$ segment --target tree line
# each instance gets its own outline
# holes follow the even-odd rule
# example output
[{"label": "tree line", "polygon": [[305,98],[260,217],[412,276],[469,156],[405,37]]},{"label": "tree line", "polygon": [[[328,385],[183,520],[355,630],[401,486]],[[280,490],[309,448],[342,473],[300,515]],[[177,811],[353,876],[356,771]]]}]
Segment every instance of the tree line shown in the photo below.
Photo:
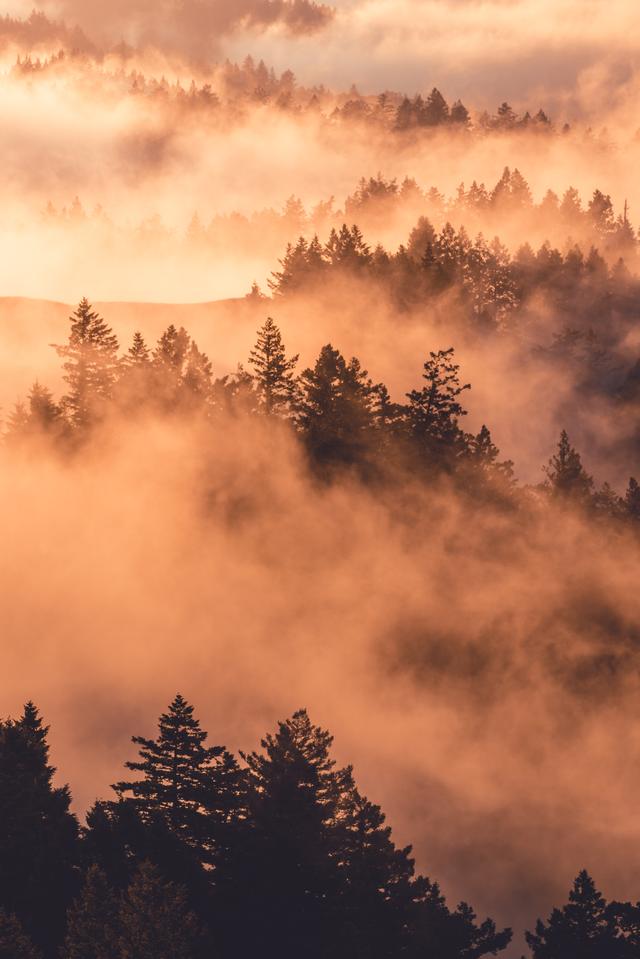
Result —
[{"label": "tree line", "polygon": [[[112,798],[95,801],[82,825],[72,811],[69,787],[56,785],[49,757],[48,730],[35,706],[28,702],[19,718],[0,721],[0,957],[9,959],[253,959],[257,955],[287,959],[340,957],[370,959],[476,959],[501,952],[511,943],[512,930],[498,928],[490,918],[480,921],[466,901],[450,909],[437,883],[417,872],[410,846],[397,847],[382,810],[358,789],[351,766],[339,767],[332,755],[333,737],[300,709],[264,737],[258,749],[235,756],[224,745],[210,745],[191,704],[178,694],[159,719],[155,738],[133,736],[139,757],[125,763],[129,776],[112,786]],[[579,872],[565,906],[553,910],[547,923],[539,919],[526,937],[533,959],[631,959],[640,955],[640,904],[605,900],[586,871]]]},{"label": "tree line", "polygon": [[288,354],[279,329],[271,317],[263,323],[246,368],[239,366],[235,374],[214,378],[212,363],[185,330],[171,325],[151,350],[139,331],[123,357],[114,331],[84,298],[70,319],[69,342],[54,347],[61,359],[66,392],[57,402],[50,390],[36,381],[25,400],[17,403],[7,418],[4,433],[5,448],[18,451],[44,445],[63,454],[77,455],[93,432],[115,415],[180,417],[215,424],[230,416],[249,416],[277,425],[296,434],[316,475],[329,480],[348,470],[370,484],[381,483],[402,471],[419,481],[432,482],[445,477],[464,494],[489,498],[508,509],[538,499],[566,502],[599,515],[634,522],[640,519],[640,491],[634,477],[622,498],[606,484],[598,490],[563,430],[556,453],[547,464],[545,481],[536,488],[519,488],[511,461],[503,460],[485,424],[476,435],[463,429],[465,393],[472,387],[461,379],[453,348],[431,352],[423,365],[422,383],[406,395],[404,404],[392,400],[385,384],[374,382],[356,357],[347,359],[329,343],[322,348],[314,365],[296,374],[299,356]]}]

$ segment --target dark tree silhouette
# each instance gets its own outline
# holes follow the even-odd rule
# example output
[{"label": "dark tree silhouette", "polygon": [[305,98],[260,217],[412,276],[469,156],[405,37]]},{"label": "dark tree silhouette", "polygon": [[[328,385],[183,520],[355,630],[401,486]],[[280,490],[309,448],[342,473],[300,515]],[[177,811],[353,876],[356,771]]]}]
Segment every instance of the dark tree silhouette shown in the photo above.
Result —
[{"label": "dark tree silhouette", "polygon": [[630,477],[624,501],[626,511],[629,517],[636,521],[640,521],[640,486],[634,477]]},{"label": "dark tree silhouette", "polygon": [[341,924],[335,912],[339,906],[341,883],[334,828],[339,815],[343,793],[351,784],[351,769],[337,769],[329,754],[332,738],[328,732],[312,725],[306,711],[299,711],[262,740],[262,751],[244,755],[249,771],[249,802],[250,816],[245,841],[238,850],[232,887],[241,889],[236,897],[243,914],[252,916],[251,924],[232,923],[240,955],[249,957],[257,950],[289,959],[305,954],[311,957],[329,956],[333,947],[340,954]]},{"label": "dark tree silhouette", "polygon": [[242,787],[242,778],[235,759],[221,746],[206,746],[207,735],[194,715],[194,708],[178,694],[158,722],[159,736],[154,740],[136,736],[132,741],[140,747],[140,760],[127,762],[127,769],[143,774],[139,780],[118,782],[113,788],[121,798],[129,797],[144,821],[149,822],[159,816],[187,843],[197,847],[204,858],[214,862],[217,843],[223,843],[224,827],[238,808]]},{"label": "dark tree silhouette", "polygon": [[41,954],[33,945],[29,938],[25,935],[19,922],[15,916],[7,913],[0,906],[0,959],[40,959]]},{"label": "dark tree silhouette", "polygon": [[347,363],[339,351],[328,344],[322,349],[314,368],[305,370],[299,379],[302,395],[299,407],[299,421],[312,456],[320,463],[352,465],[362,459],[369,445],[374,424],[375,390],[366,371],[362,370],[358,360],[354,358]]},{"label": "dark tree silhouette", "polygon": [[465,447],[464,435],[458,424],[458,420],[467,413],[458,399],[470,386],[460,382],[459,367],[454,361],[454,348],[431,353],[424,365],[423,377],[425,384],[421,390],[415,390],[407,394],[409,401],[408,414],[411,433],[419,450],[431,464],[439,466],[450,465],[452,460],[463,452]]},{"label": "dark tree silhouette", "polygon": [[298,355],[287,358],[280,331],[270,316],[259,331],[256,344],[250,355],[249,362],[254,371],[254,379],[260,407],[267,416],[288,412],[294,404],[296,393],[296,381],[293,373],[298,361]]},{"label": "dark tree silhouette", "polygon": [[525,937],[535,959],[565,959],[571,955],[583,959],[622,959],[630,954],[621,935],[616,914],[617,908],[608,904],[596,887],[591,876],[583,870],[576,879],[569,895],[569,902],[561,909],[554,909],[547,923],[537,920],[535,933],[527,932]]},{"label": "dark tree silhouette", "polygon": [[21,718],[0,723],[0,906],[18,918],[26,933],[47,957],[53,957],[63,937],[66,909],[76,890],[76,864],[78,853],[78,824],[70,810],[70,795],[67,787],[55,787],[52,782],[55,770],[48,762],[47,728],[43,725],[35,707],[28,702]]},{"label": "dark tree silhouette", "polygon": [[174,884],[164,880],[157,868],[149,863],[143,863],[134,878],[122,900],[119,911],[118,959],[199,959],[203,938],[200,926],[195,916],[188,908],[185,892]]},{"label": "dark tree silhouette", "polygon": [[562,430],[557,452],[550,460],[545,470],[547,477],[546,484],[552,495],[561,499],[578,503],[585,503],[590,499],[593,489],[593,480],[586,472],[582,464],[580,454],[571,446],[567,432]]},{"label": "dark tree silhouette", "polygon": [[67,933],[61,955],[61,959],[121,959],[121,952],[119,946],[119,906],[118,897],[107,881],[105,874],[95,865],[90,867],[86,875],[84,885],[80,895],[69,910],[67,928]]}]

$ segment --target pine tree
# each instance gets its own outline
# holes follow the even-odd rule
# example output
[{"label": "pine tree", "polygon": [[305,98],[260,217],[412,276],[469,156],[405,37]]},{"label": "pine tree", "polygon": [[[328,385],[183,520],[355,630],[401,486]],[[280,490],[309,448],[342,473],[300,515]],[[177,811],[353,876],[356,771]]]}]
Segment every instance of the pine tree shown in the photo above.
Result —
[{"label": "pine tree", "polygon": [[534,959],[566,959],[574,956],[583,959],[621,959],[628,954],[618,928],[615,907],[611,908],[596,887],[591,876],[583,870],[576,879],[569,895],[569,903],[561,909],[554,909],[547,924],[538,919],[535,933],[526,932],[526,939]]},{"label": "pine tree", "polygon": [[105,875],[96,865],[89,867],[81,894],[69,910],[67,928],[67,933],[61,955],[61,959],[120,959],[121,955],[118,944],[119,929],[118,902],[117,896],[108,883]]},{"label": "pine tree", "polygon": [[258,333],[258,337],[255,347],[251,352],[249,361],[254,370],[254,377],[260,405],[267,416],[290,409],[295,398],[296,384],[293,372],[298,361],[298,355],[287,358],[280,331],[270,316]]},{"label": "pine tree", "polygon": [[544,469],[547,476],[546,486],[555,497],[580,503],[585,503],[590,499],[593,489],[593,479],[587,474],[582,465],[580,454],[571,446],[567,432],[562,430],[557,453],[549,460],[549,464]]},{"label": "pine tree", "polygon": [[111,398],[118,373],[118,341],[110,327],[92,308],[87,299],[83,298],[74,314],[70,317],[71,327],[68,345],[55,346],[56,352],[64,359],[63,368],[68,390],[62,402],[71,424],[84,430],[104,413],[106,403]]},{"label": "pine tree", "polygon": [[437,126],[445,124],[450,118],[450,113],[448,105],[446,101],[438,89],[434,87],[426,101],[423,116],[423,121],[426,126]]},{"label": "pine tree", "polygon": [[125,367],[130,368],[137,368],[141,366],[147,366],[150,361],[150,351],[140,331],[134,331],[132,344],[123,360]]},{"label": "pine tree", "polygon": [[0,907],[0,959],[40,959],[41,955],[24,933],[22,928],[16,917],[8,913]]},{"label": "pine tree", "polygon": [[459,367],[454,361],[454,348],[430,353],[424,365],[425,387],[407,394],[409,400],[408,415],[411,434],[420,452],[435,465],[443,465],[452,458],[464,451],[464,436],[458,424],[458,419],[467,414],[458,398],[470,388],[469,384],[460,384]]},{"label": "pine tree", "polygon": [[469,437],[467,445],[467,453],[472,469],[480,481],[492,483],[507,489],[511,488],[514,483],[514,475],[513,462],[509,460],[500,462],[499,458],[500,452],[498,448],[493,442],[489,429],[484,424],[476,436]]},{"label": "pine tree", "polygon": [[362,955],[386,957],[396,954],[406,938],[405,933],[413,912],[417,888],[414,878],[414,862],[410,856],[411,847],[397,848],[391,838],[391,831],[380,808],[361,795],[351,780],[343,790],[340,813],[335,829],[339,860],[344,889],[342,896],[343,923],[357,931],[356,940]]},{"label": "pine tree", "polygon": [[627,489],[624,502],[627,515],[633,520],[640,521],[640,486],[634,477],[631,477]]},{"label": "pine tree", "polygon": [[126,762],[126,768],[143,774],[141,779],[116,783],[113,788],[121,799],[129,796],[145,822],[160,815],[175,833],[186,842],[199,848],[204,858],[216,856],[212,844],[221,839],[222,828],[238,803],[241,790],[241,778],[235,759],[221,746],[206,747],[207,734],[194,716],[194,708],[181,696],[177,694],[166,713],[161,714],[158,725],[159,733],[156,740],[135,736],[132,741],[140,747],[140,761]]},{"label": "pine tree", "polygon": [[153,864],[142,864],[122,900],[119,911],[118,959],[198,959],[203,938],[196,916],[188,909],[185,892],[171,883],[164,881],[158,869]]},{"label": "pine tree", "polygon": [[213,381],[212,380],[212,365],[207,355],[199,350],[196,344],[192,339],[187,353],[184,371],[181,382],[183,402],[187,409],[191,409],[205,406],[211,398]]},{"label": "pine tree", "polygon": [[512,931],[508,928],[498,931],[493,920],[487,919],[478,925],[475,914],[469,905],[463,902],[453,912],[449,909],[437,883],[421,877],[416,882],[417,892],[416,903],[408,934],[408,945],[403,954],[409,959],[421,959],[425,956],[436,955],[440,959],[478,959],[486,955],[495,955],[508,946],[512,938]]},{"label": "pine tree", "polygon": [[47,728],[43,725],[35,707],[28,702],[21,718],[0,723],[0,907],[17,916],[25,931],[47,957],[53,957],[63,935],[66,911],[76,889],[76,864],[78,853],[78,823],[69,810],[71,798],[67,787],[55,787],[52,782],[55,770],[48,762]]},{"label": "pine tree", "polygon": [[157,384],[154,379],[150,351],[140,331],[134,331],[132,343],[121,362],[120,373],[117,385],[117,397],[119,404],[128,411],[135,410],[150,402],[154,388]]},{"label": "pine tree", "polygon": [[458,100],[451,106],[450,117],[451,123],[465,127],[469,125],[470,119],[470,115],[468,110],[460,100]]},{"label": "pine tree", "polygon": [[314,368],[305,370],[299,380],[302,394],[299,410],[299,420],[312,456],[321,462],[350,464],[358,462],[366,452],[371,439],[374,424],[375,390],[366,371],[362,370],[357,359],[353,358],[347,363],[340,353],[329,344],[322,349]]},{"label": "pine tree", "polygon": [[[226,910],[234,937],[236,954],[251,955],[256,950],[266,955],[277,955],[283,959],[339,955],[340,934],[335,915],[342,887],[334,831],[344,791],[351,785],[351,769],[337,769],[329,754],[332,738],[329,733],[312,724],[306,712],[301,710],[279,725],[276,733],[267,735],[261,742],[262,751],[244,755],[248,768],[250,814],[243,843],[237,848],[227,886],[235,891],[236,908],[240,907],[240,917],[233,916],[233,905]],[[240,922],[243,915],[251,915],[250,924]]]}]

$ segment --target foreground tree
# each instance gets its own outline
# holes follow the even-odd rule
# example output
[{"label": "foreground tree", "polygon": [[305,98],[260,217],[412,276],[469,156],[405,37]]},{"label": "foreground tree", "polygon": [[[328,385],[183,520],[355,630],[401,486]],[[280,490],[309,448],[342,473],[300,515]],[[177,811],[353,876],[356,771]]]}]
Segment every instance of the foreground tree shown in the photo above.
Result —
[{"label": "foreground tree", "polygon": [[199,959],[203,938],[201,930],[195,916],[188,908],[184,891],[170,882],[165,881],[155,866],[145,862],[140,868],[122,900],[119,911],[118,959]]},{"label": "foreground tree", "polygon": [[159,720],[157,739],[135,736],[132,741],[140,747],[140,760],[125,763],[129,770],[143,774],[140,779],[120,782],[113,787],[120,798],[126,798],[135,806],[143,821],[150,822],[160,816],[174,832],[188,844],[198,847],[204,857],[215,855],[214,846],[223,841],[224,826],[229,824],[240,801],[242,778],[236,761],[223,746],[206,746],[207,735],[194,715],[194,709],[179,693]]},{"label": "foreground tree", "polygon": [[120,952],[118,944],[119,929],[118,916],[118,899],[102,871],[95,865],[89,868],[81,894],[73,905],[69,912],[65,942],[60,959],[120,959]]},{"label": "foreground tree", "polygon": [[[341,938],[336,908],[340,901],[341,883],[334,830],[343,792],[351,783],[351,769],[338,770],[329,755],[332,738],[328,732],[312,725],[306,712],[302,710],[278,725],[278,731],[262,739],[262,751],[245,755],[249,776],[249,817],[243,839],[222,890],[232,895],[222,907],[230,921],[225,939],[234,943],[235,955],[276,954],[283,959],[295,959],[303,954],[309,957],[340,955]],[[242,916],[252,916],[251,923],[242,922]]]},{"label": "foreground tree", "polygon": [[619,904],[608,904],[596,887],[592,878],[586,871],[582,871],[576,879],[569,895],[569,902],[561,909],[554,909],[547,923],[537,920],[535,933],[526,932],[526,939],[535,959],[566,959],[573,956],[582,959],[622,959],[635,953],[629,953],[618,924]]},{"label": "foreground tree", "polygon": [[16,917],[6,912],[0,907],[0,959],[40,959],[41,955],[24,933],[20,924]]},{"label": "foreground tree", "polygon": [[66,911],[76,889],[76,864],[78,852],[78,824],[70,809],[71,799],[68,788],[53,786],[54,769],[48,762],[47,728],[43,724],[34,705],[28,702],[21,718],[0,723],[0,907],[15,915],[28,935],[47,957],[54,957],[63,936]]}]

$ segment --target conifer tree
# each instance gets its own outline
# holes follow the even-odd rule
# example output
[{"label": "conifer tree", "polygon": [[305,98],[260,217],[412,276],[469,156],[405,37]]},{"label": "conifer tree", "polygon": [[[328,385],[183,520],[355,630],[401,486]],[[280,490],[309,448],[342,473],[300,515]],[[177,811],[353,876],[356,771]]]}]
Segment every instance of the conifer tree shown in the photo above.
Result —
[{"label": "conifer tree", "polygon": [[416,902],[408,933],[408,945],[404,953],[409,959],[421,959],[425,956],[436,955],[440,959],[478,959],[486,955],[495,955],[506,948],[512,940],[512,930],[508,928],[498,931],[493,920],[487,919],[480,923],[476,921],[477,917],[469,905],[463,902],[453,912],[449,909],[437,883],[421,877],[416,881]]},{"label": "conifer tree", "polygon": [[254,378],[261,408],[268,416],[288,410],[294,401],[296,390],[296,383],[293,372],[298,362],[298,355],[287,358],[280,331],[270,316],[258,333],[258,337],[255,347],[251,352],[249,361],[254,370]]},{"label": "conifer tree", "polygon": [[187,408],[201,407],[207,404],[211,397],[212,389],[212,365],[207,355],[199,350],[196,344],[192,339],[186,357],[186,361],[181,383],[182,389],[182,395]]},{"label": "conifer tree", "polygon": [[105,875],[96,865],[92,865],[87,872],[83,888],[80,895],[69,910],[66,936],[60,959],[120,959],[121,955],[118,942],[119,934],[118,897],[108,883]]},{"label": "conifer tree", "polygon": [[567,432],[563,429],[558,446],[558,451],[549,461],[548,465],[544,469],[547,477],[546,486],[555,497],[580,503],[585,503],[590,499],[593,488],[593,480],[586,472],[582,464],[580,454],[571,446]]},{"label": "conifer tree", "polygon": [[207,735],[194,715],[194,709],[179,693],[170,705],[167,713],[161,714],[158,725],[158,737],[154,740],[136,736],[131,740],[140,747],[140,760],[127,762],[127,768],[143,775],[137,780],[120,782],[112,786],[120,798],[129,798],[147,823],[160,815],[175,833],[188,843],[202,849],[203,857],[215,854],[210,845],[215,842],[237,804],[241,788],[241,778],[236,761],[222,746],[206,746]]},{"label": "conifer tree", "polygon": [[107,401],[111,398],[118,371],[118,341],[112,330],[100,315],[93,311],[87,299],[83,298],[74,314],[70,317],[71,327],[68,344],[54,347],[63,360],[64,377],[68,390],[62,402],[71,424],[84,430],[102,415]]},{"label": "conifer tree", "polygon": [[154,389],[157,385],[152,374],[151,353],[140,331],[134,331],[132,343],[121,362],[120,374],[117,385],[117,397],[119,404],[127,409],[135,409],[150,402]]},{"label": "conifer tree", "polygon": [[591,876],[584,869],[576,879],[569,895],[569,902],[561,909],[554,909],[547,923],[537,920],[535,933],[526,932],[526,939],[534,959],[567,959],[570,955],[584,959],[621,959],[628,954],[619,930],[616,915],[616,907],[612,908],[597,889]]},{"label": "conifer tree", "polygon": [[514,482],[514,475],[513,462],[509,460],[505,461],[499,461],[500,450],[493,442],[490,430],[484,424],[477,435],[468,438],[467,447],[467,453],[472,467],[478,476],[483,480],[497,483],[507,488],[511,487]]},{"label": "conifer tree", "polygon": [[640,486],[634,477],[631,477],[626,492],[624,502],[627,515],[633,520],[640,521]]},{"label": "conifer tree", "polygon": [[69,810],[71,800],[68,788],[53,786],[54,769],[48,762],[48,727],[44,727],[35,706],[28,702],[21,718],[0,723],[0,907],[17,917],[26,932],[47,959],[54,956],[63,936],[66,910],[76,890],[76,863],[78,855],[78,823]]},{"label": "conifer tree", "polygon": [[26,935],[16,917],[8,913],[0,906],[0,959],[40,959],[41,955]]},{"label": "conifer tree", "polygon": [[407,394],[409,401],[408,413],[411,435],[417,443],[417,449],[433,463],[442,465],[464,451],[464,436],[458,424],[458,419],[466,414],[459,398],[470,386],[460,382],[459,367],[454,361],[454,348],[430,353],[429,358],[425,363],[423,376],[425,383],[421,390],[415,390]]},{"label": "conifer tree", "polygon": [[278,725],[277,733],[268,735],[261,741],[262,751],[244,755],[248,767],[249,787],[249,817],[244,841],[237,850],[227,887],[236,890],[236,904],[244,915],[252,915],[252,923],[243,925],[233,918],[233,908],[227,910],[233,926],[241,935],[240,955],[250,955],[257,949],[267,955],[276,954],[284,959],[294,959],[301,955],[316,957],[339,954],[341,926],[335,916],[341,885],[334,827],[339,815],[343,792],[351,786],[351,769],[337,769],[329,754],[332,738],[329,733],[312,724],[306,712],[302,710]]},{"label": "conifer tree", "polygon": [[428,126],[438,126],[446,123],[450,118],[450,113],[448,105],[446,101],[438,89],[434,87],[426,100],[423,115],[423,122]]},{"label": "conifer tree", "polygon": [[134,331],[132,344],[123,360],[124,365],[129,368],[134,367],[146,366],[150,361],[150,351],[146,344],[143,336],[140,331]]},{"label": "conifer tree", "polygon": [[195,916],[189,909],[184,891],[163,879],[158,869],[149,863],[143,863],[122,899],[119,911],[118,959],[199,959],[203,938],[201,929]]},{"label": "conifer tree", "polygon": [[347,363],[340,353],[329,344],[322,349],[314,368],[304,371],[299,380],[302,393],[299,410],[299,419],[311,454],[319,461],[330,463],[354,463],[361,459],[369,444],[374,423],[375,389],[366,371],[362,369],[358,360],[354,358]]}]

